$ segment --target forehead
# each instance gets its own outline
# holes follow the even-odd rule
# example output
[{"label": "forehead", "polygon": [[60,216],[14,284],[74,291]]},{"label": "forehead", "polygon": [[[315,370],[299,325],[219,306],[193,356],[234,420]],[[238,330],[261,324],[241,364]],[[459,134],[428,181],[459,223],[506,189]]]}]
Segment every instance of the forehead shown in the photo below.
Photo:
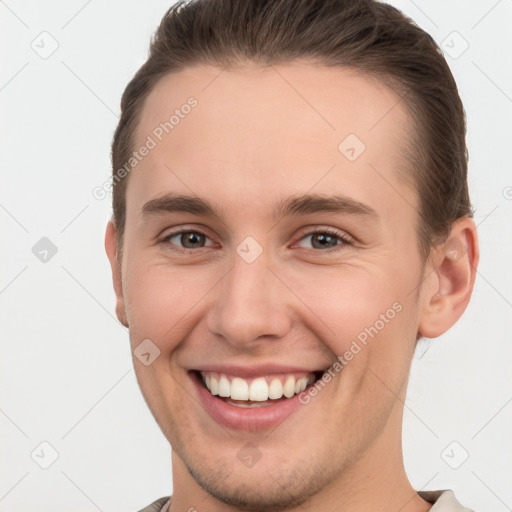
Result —
[{"label": "forehead", "polygon": [[[144,145],[151,139],[153,147],[133,170],[128,185],[127,206],[141,206],[142,202],[172,190],[206,197],[214,195],[219,202],[229,202],[243,197],[245,205],[277,200],[290,193],[306,192],[327,193],[335,188],[342,193],[370,203],[384,212],[392,208],[397,200],[397,187],[403,187],[399,180],[399,169],[407,165],[401,153],[403,144],[412,128],[405,104],[398,95],[381,82],[351,69],[297,63],[270,67],[247,66],[228,70],[212,66],[195,66],[161,78],[145,101],[135,135],[134,150]],[[411,191],[403,189],[399,195],[407,195],[410,204],[416,201]]]}]

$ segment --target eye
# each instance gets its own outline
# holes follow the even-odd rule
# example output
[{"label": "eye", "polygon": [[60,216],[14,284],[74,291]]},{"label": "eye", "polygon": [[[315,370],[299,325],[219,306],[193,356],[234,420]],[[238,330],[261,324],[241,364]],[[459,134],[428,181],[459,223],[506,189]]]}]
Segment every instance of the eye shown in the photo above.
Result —
[{"label": "eye", "polygon": [[[347,236],[339,232],[329,230],[324,228],[316,230],[307,234],[300,239],[297,245],[306,249],[313,249],[322,250],[322,252],[333,252],[341,250],[348,245],[353,245],[352,240]],[[199,231],[182,229],[182,230],[167,234],[160,242],[172,250],[177,252],[188,253],[201,249],[215,245],[208,236]]]},{"label": "eye", "polygon": [[181,252],[186,252],[190,250],[199,249],[206,247],[206,242],[211,240],[204,234],[198,231],[188,230],[181,230],[181,231],[170,233],[161,240],[161,243],[167,244],[171,246],[171,249]]},{"label": "eye", "polygon": [[[298,245],[304,248],[310,248],[324,250],[325,252],[329,252],[341,250],[345,245],[352,245],[352,241],[346,236],[340,233],[324,229],[320,229],[310,233],[301,238]],[[307,247],[309,245],[312,247]],[[304,245],[304,243],[308,244]]]}]

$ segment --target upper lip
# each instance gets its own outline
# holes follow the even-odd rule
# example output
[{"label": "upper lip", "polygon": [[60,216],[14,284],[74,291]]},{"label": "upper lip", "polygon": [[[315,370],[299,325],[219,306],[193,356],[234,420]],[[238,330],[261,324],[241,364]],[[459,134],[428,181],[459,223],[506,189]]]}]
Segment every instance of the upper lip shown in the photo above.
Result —
[{"label": "upper lip", "polygon": [[253,378],[269,374],[277,374],[281,373],[285,374],[296,373],[313,373],[324,372],[329,365],[322,367],[310,368],[288,365],[282,365],[271,363],[246,366],[230,364],[216,364],[212,363],[193,368],[192,370],[208,372],[216,372],[243,378]]}]

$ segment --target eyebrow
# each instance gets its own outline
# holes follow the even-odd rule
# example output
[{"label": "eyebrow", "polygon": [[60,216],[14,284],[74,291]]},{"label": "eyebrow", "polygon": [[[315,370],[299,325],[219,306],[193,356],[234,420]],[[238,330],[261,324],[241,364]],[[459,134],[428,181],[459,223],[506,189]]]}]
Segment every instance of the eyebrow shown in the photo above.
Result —
[{"label": "eyebrow", "polygon": [[[372,207],[343,195],[335,195],[305,194],[286,198],[275,205],[272,211],[274,221],[283,217],[304,215],[323,212],[330,212],[336,214],[346,214],[378,219],[379,215]],[[199,197],[174,194],[170,193],[146,202],[142,208],[142,217],[170,213],[188,213],[206,217],[213,216],[225,218],[225,210],[218,205],[214,205]]]}]

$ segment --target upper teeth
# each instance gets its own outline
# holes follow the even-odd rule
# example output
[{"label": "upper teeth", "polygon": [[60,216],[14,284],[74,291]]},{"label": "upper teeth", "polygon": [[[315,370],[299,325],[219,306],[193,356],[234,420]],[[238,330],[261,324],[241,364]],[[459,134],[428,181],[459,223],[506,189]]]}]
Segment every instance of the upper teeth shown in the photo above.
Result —
[{"label": "upper teeth", "polygon": [[307,386],[315,381],[315,376],[311,374],[307,376],[299,377],[292,375],[258,377],[254,379],[245,379],[238,377],[234,377],[214,372],[201,372],[203,380],[210,391],[212,395],[218,395],[222,397],[229,397],[234,400],[241,400],[264,401],[271,399],[278,399],[284,396],[288,398],[303,391]]}]

